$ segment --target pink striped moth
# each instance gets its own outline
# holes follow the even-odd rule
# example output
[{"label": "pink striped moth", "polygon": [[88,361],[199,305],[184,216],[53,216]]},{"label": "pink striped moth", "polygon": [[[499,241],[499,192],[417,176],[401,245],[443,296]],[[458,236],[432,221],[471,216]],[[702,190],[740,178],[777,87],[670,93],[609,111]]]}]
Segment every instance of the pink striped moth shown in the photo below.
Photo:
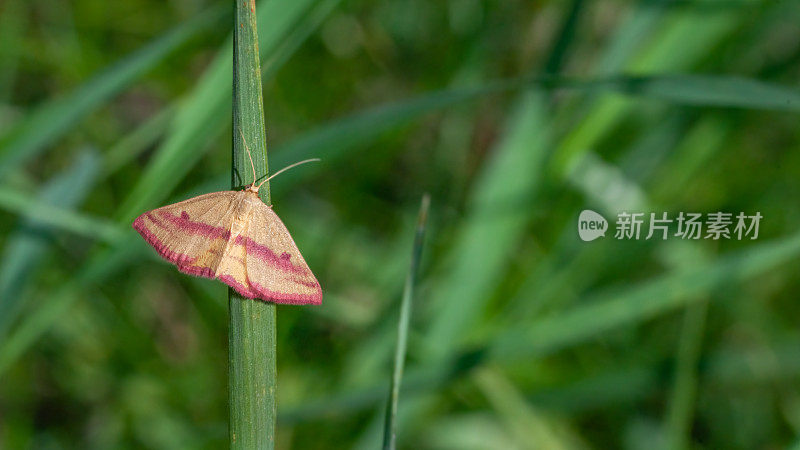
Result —
[{"label": "pink striped moth", "polygon": [[277,172],[258,185],[254,182],[242,191],[222,191],[202,195],[144,213],[133,222],[133,227],[163,258],[176,265],[180,271],[192,275],[220,280],[244,297],[284,304],[320,304],[322,299],[321,287],[305,261],[287,229],[275,212],[258,198],[258,190],[263,184],[289,168],[318,159],[310,159],[293,164]]}]

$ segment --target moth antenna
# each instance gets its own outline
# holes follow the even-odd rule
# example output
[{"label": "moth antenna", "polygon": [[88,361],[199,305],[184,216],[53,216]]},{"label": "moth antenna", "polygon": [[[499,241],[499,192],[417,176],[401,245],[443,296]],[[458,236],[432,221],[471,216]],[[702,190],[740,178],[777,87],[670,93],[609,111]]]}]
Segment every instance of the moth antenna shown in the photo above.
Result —
[{"label": "moth antenna", "polygon": [[251,166],[253,173],[253,185],[255,184],[256,180],[256,173],[251,153],[245,139],[242,129],[240,127],[240,133],[250,161],[251,162]]},{"label": "moth antenna", "polygon": [[317,162],[322,160],[318,158],[313,158],[294,163],[288,166],[281,169],[270,176],[266,179],[262,181],[257,188],[258,189],[265,183],[283,172],[300,165],[311,162]]}]

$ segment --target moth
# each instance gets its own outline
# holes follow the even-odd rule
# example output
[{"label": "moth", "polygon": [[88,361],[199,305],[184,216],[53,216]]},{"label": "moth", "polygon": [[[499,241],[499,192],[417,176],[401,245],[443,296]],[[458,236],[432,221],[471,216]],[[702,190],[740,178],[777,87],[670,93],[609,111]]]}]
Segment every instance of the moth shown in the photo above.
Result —
[{"label": "moth", "polygon": [[[254,182],[241,191],[225,191],[209,193],[143,213],[133,223],[133,227],[163,258],[177,266],[178,270],[191,275],[220,280],[244,297],[284,304],[320,304],[322,299],[321,287],[305,261],[287,229],[273,209],[259,199],[258,190],[262,185],[282,172],[298,165],[319,159],[310,159],[293,164],[277,172],[257,185],[253,164]],[[252,158],[247,150],[252,165]]]}]

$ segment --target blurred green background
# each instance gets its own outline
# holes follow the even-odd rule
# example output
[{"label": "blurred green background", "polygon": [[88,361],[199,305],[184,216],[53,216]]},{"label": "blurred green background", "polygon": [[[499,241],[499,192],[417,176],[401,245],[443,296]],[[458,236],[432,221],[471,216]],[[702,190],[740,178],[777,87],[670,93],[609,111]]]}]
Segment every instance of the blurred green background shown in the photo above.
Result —
[{"label": "blurred green background", "polygon": [[[271,170],[310,156],[324,161],[289,171],[272,182],[272,199],[325,291],[322,307],[278,307],[278,449],[377,448],[380,444],[402,288],[411,253],[416,210],[425,191],[433,200],[410,333],[407,369],[400,401],[399,446],[414,449],[617,448],[800,448],[800,357],[798,256],[800,252],[799,151],[800,2],[702,1],[320,0],[262,0],[257,6]],[[187,277],[159,259],[128,225],[142,211],[231,185],[231,3],[207,0],[3,0],[0,14],[0,448],[220,448],[227,445],[227,288],[219,282]],[[618,211],[762,213],[758,240],[615,240],[612,233],[590,244],[578,240],[575,220],[582,209],[594,209],[613,221]]]}]

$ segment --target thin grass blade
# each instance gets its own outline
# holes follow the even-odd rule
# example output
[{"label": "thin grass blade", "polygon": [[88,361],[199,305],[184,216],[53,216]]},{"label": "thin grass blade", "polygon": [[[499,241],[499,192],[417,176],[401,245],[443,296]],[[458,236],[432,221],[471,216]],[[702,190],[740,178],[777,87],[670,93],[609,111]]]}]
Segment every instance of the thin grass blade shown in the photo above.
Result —
[{"label": "thin grass blade", "polygon": [[39,226],[66,231],[88,238],[104,241],[110,243],[119,242],[126,233],[117,224],[102,218],[92,217],[67,209],[60,202],[57,207],[51,203],[8,187],[0,187],[0,208],[21,216],[31,223],[35,223]]},{"label": "thin grass blade", "polygon": [[397,414],[400,390],[402,381],[405,361],[409,328],[416,280],[424,242],[424,238],[430,201],[429,195],[425,194],[421,203],[414,240],[410,265],[406,279],[400,307],[400,316],[398,322],[397,344],[395,350],[393,370],[388,401],[385,415],[383,449],[388,450],[396,449]]}]

